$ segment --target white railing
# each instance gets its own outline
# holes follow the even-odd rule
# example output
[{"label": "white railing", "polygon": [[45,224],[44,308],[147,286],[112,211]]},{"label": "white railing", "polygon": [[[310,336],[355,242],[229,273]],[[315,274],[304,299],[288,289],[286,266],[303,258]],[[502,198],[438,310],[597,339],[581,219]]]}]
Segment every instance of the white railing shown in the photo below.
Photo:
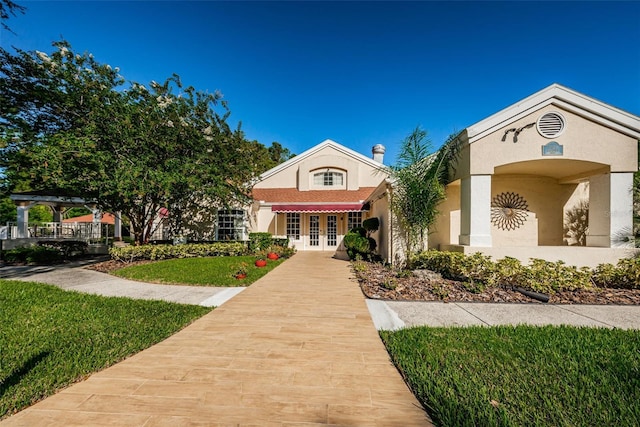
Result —
[{"label": "white railing", "polygon": [[12,240],[21,238],[54,239],[69,239],[90,241],[104,238],[108,239],[113,237],[110,232],[108,224],[95,223],[89,222],[70,222],[64,223],[60,222],[30,223],[26,225],[14,222],[8,222],[5,227],[0,227],[0,239],[5,239]]}]

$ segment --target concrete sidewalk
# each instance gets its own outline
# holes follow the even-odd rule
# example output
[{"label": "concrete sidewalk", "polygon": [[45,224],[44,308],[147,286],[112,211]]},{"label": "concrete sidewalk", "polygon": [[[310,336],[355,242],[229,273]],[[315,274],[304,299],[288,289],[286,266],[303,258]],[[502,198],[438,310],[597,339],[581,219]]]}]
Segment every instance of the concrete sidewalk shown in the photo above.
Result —
[{"label": "concrete sidewalk", "polygon": [[[566,325],[631,329],[640,329],[640,306],[531,304],[438,302],[418,302],[366,300],[369,311],[378,330],[396,330],[403,327],[420,326],[458,326],[519,324],[542,325]],[[46,266],[10,266],[0,268],[0,278],[48,283],[64,289],[107,296],[162,300],[179,303],[209,306],[220,306],[246,288],[241,287],[231,288],[161,285],[133,281],[83,268],[92,261],[82,261],[64,265]]]},{"label": "concrete sidewalk", "polygon": [[40,282],[54,285],[63,289],[98,295],[120,297],[126,297],[136,299],[161,300],[179,303],[208,306],[218,306],[246,288],[242,287],[232,288],[221,287],[162,285],[139,282],[125,279],[85,268],[91,261],[81,261],[67,264],[48,266],[8,266],[0,268],[0,278],[15,280]]},{"label": "concrete sidewalk", "polygon": [[391,362],[373,324],[359,286],[352,279],[348,262],[333,259],[326,253],[300,252],[228,302],[166,340],[73,386],[3,421],[2,426],[58,425],[63,426],[174,426],[179,425],[224,426],[430,426],[429,419]]},{"label": "concrete sidewalk", "polygon": [[447,327],[452,326],[486,326],[523,324],[536,325],[565,325],[630,329],[640,329],[640,305],[567,305],[539,304],[481,303],[406,302],[394,301],[366,300],[375,324],[378,330],[396,330],[404,327],[419,326]]}]

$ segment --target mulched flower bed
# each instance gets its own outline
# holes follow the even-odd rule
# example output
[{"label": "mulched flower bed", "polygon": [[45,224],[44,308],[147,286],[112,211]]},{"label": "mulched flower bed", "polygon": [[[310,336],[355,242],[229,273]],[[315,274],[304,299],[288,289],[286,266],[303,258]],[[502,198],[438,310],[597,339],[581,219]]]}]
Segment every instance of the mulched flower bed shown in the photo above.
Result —
[{"label": "mulched flower bed", "polygon": [[[398,271],[376,263],[360,263],[367,268],[354,269],[361,288],[366,297],[373,299],[405,301],[481,302],[524,303],[543,303],[512,289],[495,287],[486,289],[482,292],[478,293],[471,292],[465,288],[462,282],[444,279],[437,274],[426,270],[416,273],[398,275]],[[550,296],[549,303],[554,304],[601,304],[640,305],[640,290],[634,290],[603,288],[595,288],[591,290],[563,291]]]}]

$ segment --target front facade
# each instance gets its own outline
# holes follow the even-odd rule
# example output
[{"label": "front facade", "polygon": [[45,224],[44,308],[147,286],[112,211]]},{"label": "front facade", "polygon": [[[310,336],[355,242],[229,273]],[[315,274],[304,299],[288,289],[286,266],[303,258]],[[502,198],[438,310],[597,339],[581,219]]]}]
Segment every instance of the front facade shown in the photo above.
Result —
[{"label": "front facade", "polygon": [[440,208],[441,215],[429,238],[429,247],[468,253],[481,252],[497,257],[511,256],[526,262],[533,257],[579,265],[596,265],[603,262],[612,262],[631,254],[633,226],[633,175],[638,169],[638,141],[640,137],[640,118],[559,85],[554,84],[464,130],[460,135],[464,145],[454,180],[447,188],[447,199]]},{"label": "front facade", "polygon": [[253,188],[254,201],[249,213],[250,228],[254,231],[268,232],[276,236],[288,236],[293,246],[298,250],[309,250],[342,252],[342,238],[352,228],[361,226],[363,220],[370,216],[370,204],[366,203],[372,193],[387,176],[381,169],[384,151],[384,146],[374,146],[373,158],[366,157],[330,140],[326,140],[313,148],[264,173]]},{"label": "front facade", "polygon": [[[462,139],[463,147],[452,182],[447,186],[447,198],[439,207],[440,214],[433,228],[428,231],[428,248],[470,253],[481,252],[498,259],[509,256],[527,263],[532,257],[581,266],[593,266],[633,255],[633,175],[638,169],[638,142],[640,138],[640,118],[560,85],[554,84],[463,130],[458,137]],[[404,259],[404,246],[389,208],[393,190],[382,165],[381,145],[374,147],[374,159],[367,158],[332,141],[328,140],[265,173],[254,187],[254,202],[249,213],[249,229],[288,236],[297,250],[328,250],[340,252],[343,235],[368,217],[378,217],[381,229],[374,234],[382,258],[393,263]]]},{"label": "front facade", "polygon": [[[539,258],[581,266],[593,266],[633,255],[633,177],[638,168],[638,142],[640,138],[640,118],[560,85],[554,84],[465,129],[458,135],[464,145],[452,181],[447,187],[447,198],[439,207],[440,216],[428,234],[428,248],[469,253],[482,252],[497,259],[509,256],[528,262],[530,258]],[[249,206],[212,210],[210,217],[194,221],[198,228],[187,237],[208,240],[247,240],[249,232],[268,232],[275,236],[287,236],[296,250],[331,251],[343,255],[343,235],[369,217],[377,217],[381,227],[374,235],[379,255],[388,262],[404,260],[404,246],[390,210],[393,187],[383,165],[384,146],[375,145],[371,159],[331,140],[327,140],[262,174],[252,189],[253,202]],[[59,203],[58,199],[40,199],[29,194],[12,196],[18,207],[17,237],[28,237],[28,208],[37,203]],[[156,239],[165,240],[169,238],[161,224],[167,213],[166,209],[158,218],[159,225]],[[116,218],[116,239],[120,233]]]}]

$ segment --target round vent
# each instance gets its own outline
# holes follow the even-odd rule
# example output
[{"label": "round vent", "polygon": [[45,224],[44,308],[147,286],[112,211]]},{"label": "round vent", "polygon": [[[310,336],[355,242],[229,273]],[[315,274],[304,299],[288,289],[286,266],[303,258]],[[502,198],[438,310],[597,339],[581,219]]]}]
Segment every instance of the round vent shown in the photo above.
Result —
[{"label": "round vent", "polygon": [[537,128],[539,133],[543,136],[547,138],[554,138],[560,135],[564,130],[565,126],[565,122],[564,118],[560,113],[554,112],[548,112],[539,118],[537,122]]}]

